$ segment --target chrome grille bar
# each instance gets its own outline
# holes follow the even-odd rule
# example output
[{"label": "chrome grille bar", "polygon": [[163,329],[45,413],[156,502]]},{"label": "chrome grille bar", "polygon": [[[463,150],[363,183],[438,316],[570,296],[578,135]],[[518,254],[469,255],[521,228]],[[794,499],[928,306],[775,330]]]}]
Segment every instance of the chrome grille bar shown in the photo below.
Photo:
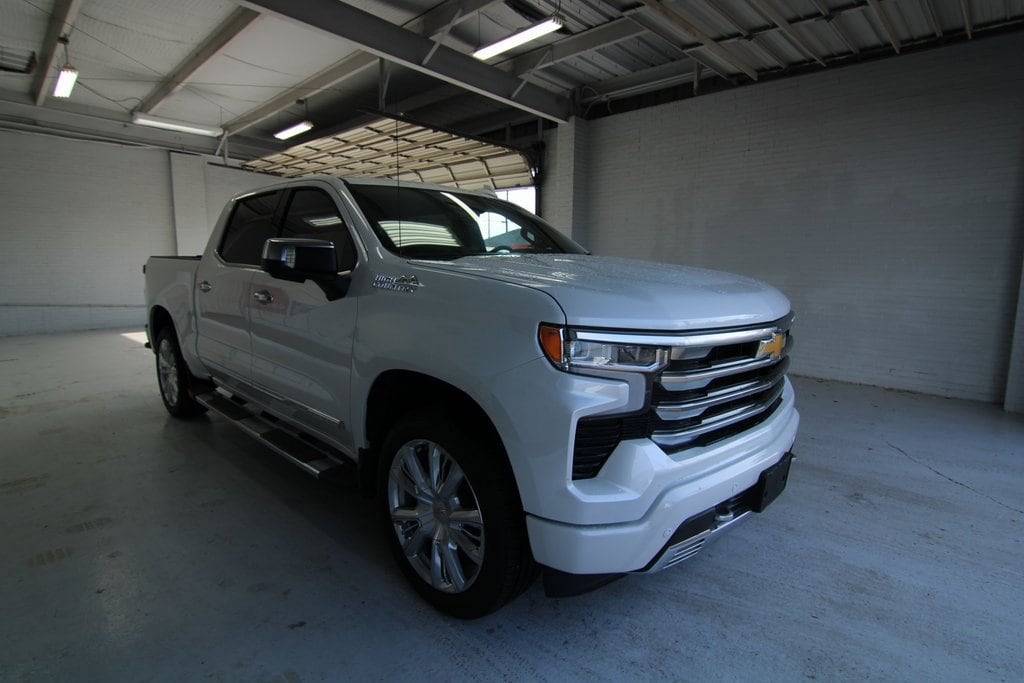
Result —
[{"label": "chrome grille bar", "polygon": [[690,385],[701,381],[705,381],[767,367],[781,361],[770,357],[757,360],[744,360],[725,363],[713,366],[709,369],[692,372],[664,372],[659,381],[667,390],[684,390],[694,388]]},{"label": "chrome grille bar", "polygon": [[603,343],[632,344],[648,346],[681,347],[714,347],[756,341],[769,338],[779,329],[776,325],[762,328],[708,333],[665,335],[652,335],[632,333],[624,334],[600,331],[580,330],[575,333],[576,339]]},{"label": "chrome grille bar", "polygon": [[707,409],[730,401],[748,397],[770,389],[782,380],[781,376],[760,381],[752,381],[710,392],[704,397],[694,400],[677,403],[663,403],[656,406],[656,413],[663,420],[680,420],[698,416]]},{"label": "chrome grille bar", "polygon": [[698,425],[677,430],[667,431],[655,431],[650,438],[661,447],[673,448],[685,444],[700,436],[737,423],[766,411],[774,402],[779,392],[775,390],[769,394],[769,399],[747,404],[720,414],[703,421]]}]

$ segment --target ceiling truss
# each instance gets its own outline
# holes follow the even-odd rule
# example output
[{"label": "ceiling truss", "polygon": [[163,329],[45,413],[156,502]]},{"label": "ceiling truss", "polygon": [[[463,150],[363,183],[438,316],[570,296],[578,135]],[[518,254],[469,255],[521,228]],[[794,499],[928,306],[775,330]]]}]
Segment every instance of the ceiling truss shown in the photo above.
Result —
[{"label": "ceiling truss", "polygon": [[298,3],[287,0],[247,0],[247,4],[335,35],[357,45],[364,51],[408,68],[456,85],[506,105],[558,122],[566,122],[572,112],[569,98],[520,81],[514,76],[465,54],[431,40],[355,7],[336,0],[308,0]]},{"label": "ceiling truss", "polygon": [[[230,134],[236,134],[286,109],[298,100],[310,97],[340,83],[377,63],[379,59],[374,55],[360,51],[342,59],[279,95],[226,123],[223,129]],[[500,0],[447,0],[426,13],[403,25],[405,29],[418,35],[434,38],[448,27],[467,21]]]}]

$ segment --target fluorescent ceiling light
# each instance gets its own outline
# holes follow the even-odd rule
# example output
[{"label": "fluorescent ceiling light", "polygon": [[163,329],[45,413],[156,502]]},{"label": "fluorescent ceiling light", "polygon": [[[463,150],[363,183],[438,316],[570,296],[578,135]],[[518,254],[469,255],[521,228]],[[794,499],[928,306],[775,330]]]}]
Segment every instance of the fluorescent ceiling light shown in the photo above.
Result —
[{"label": "fluorescent ceiling light", "polygon": [[560,29],[563,25],[559,19],[552,17],[496,42],[480,49],[473,53],[474,58],[485,60],[510,50]]},{"label": "fluorescent ceiling light", "polygon": [[342,224],[343,222],[340,216],[325,216],[323,217],[313,217],[305,219],[307,223],[315,227],[328,227]]},{"label": "fluorescent ceiling light", "polygon": [[61,68],[53,93],[53,97],[64,98],[69,98],[78,76],[78,71],[67,63]]},{"label": "fluorescent ceiling light", "polygon": [[305,120],[296,124],[274,134],[274,137],[281,140],[285,140],[305,132],[313,128],[313,124],[307,120]]},{"label": "fluorescent ceiling light", "polygon": [[137,113],[133,115],[133,123],[162,129],[195,134],[213,137],[220,136],[223,132],[221,128],[171,120],[151,116],[146,114]]}]

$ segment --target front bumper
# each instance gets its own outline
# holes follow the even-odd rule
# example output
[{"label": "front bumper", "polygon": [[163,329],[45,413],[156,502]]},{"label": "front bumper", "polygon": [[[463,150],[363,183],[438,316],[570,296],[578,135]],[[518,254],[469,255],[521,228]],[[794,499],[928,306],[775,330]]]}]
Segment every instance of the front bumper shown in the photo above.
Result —
[{"label": "front bumper", "polygon": [[[653,495],[653,502],[639,519],[623,523],[573,524],[527,515],[527,527],[534,557],[542,565],[568,574],[614,574],[661,569],[681,561],[697,552],[708,540],[724,531],[745,515],[742,511],[731,519],[726,515],[717,523],[681,538],[677,537],[686,523],[742,495],[756,486],[762,473],[780,461],[791,450],[800,417],[793,406],[792,388],[787,387],[783,405],[770,419],[748,432],[704,450],[699,456],[664,469],[673,471],[675,478],[668,482],[663,478],[668,472],[662,471],[648,483],[665,482]],[[661,459],[666,457],[652,442],[622,442],[609,461],[611,475],[615,475],[617,460],[624,467],[631,465],[633,472],[643,468],[643,457]]]}]

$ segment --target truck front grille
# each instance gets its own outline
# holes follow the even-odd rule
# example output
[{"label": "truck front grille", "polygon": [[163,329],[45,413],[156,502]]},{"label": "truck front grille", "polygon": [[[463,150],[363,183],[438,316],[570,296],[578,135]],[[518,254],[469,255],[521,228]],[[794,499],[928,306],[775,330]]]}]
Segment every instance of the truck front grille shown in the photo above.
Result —
[{"label": "truck front grille", "polygon": [[[768,419],[780,405],[792,342],[789,332],[791,316],[771,324],[719,332],[678,336],[679,346],[673,348],[669,368],[653,378],[645,408],[640,413],[584,418],[577,423],[573,462],[573,479],[594,478],[618,444],[626,439],[649,438],[669,454],[712,444],[745,431]],[[763,338],[770,339],[775,332],[785,336],[785,344],[779,357],[757,355]]]}]

